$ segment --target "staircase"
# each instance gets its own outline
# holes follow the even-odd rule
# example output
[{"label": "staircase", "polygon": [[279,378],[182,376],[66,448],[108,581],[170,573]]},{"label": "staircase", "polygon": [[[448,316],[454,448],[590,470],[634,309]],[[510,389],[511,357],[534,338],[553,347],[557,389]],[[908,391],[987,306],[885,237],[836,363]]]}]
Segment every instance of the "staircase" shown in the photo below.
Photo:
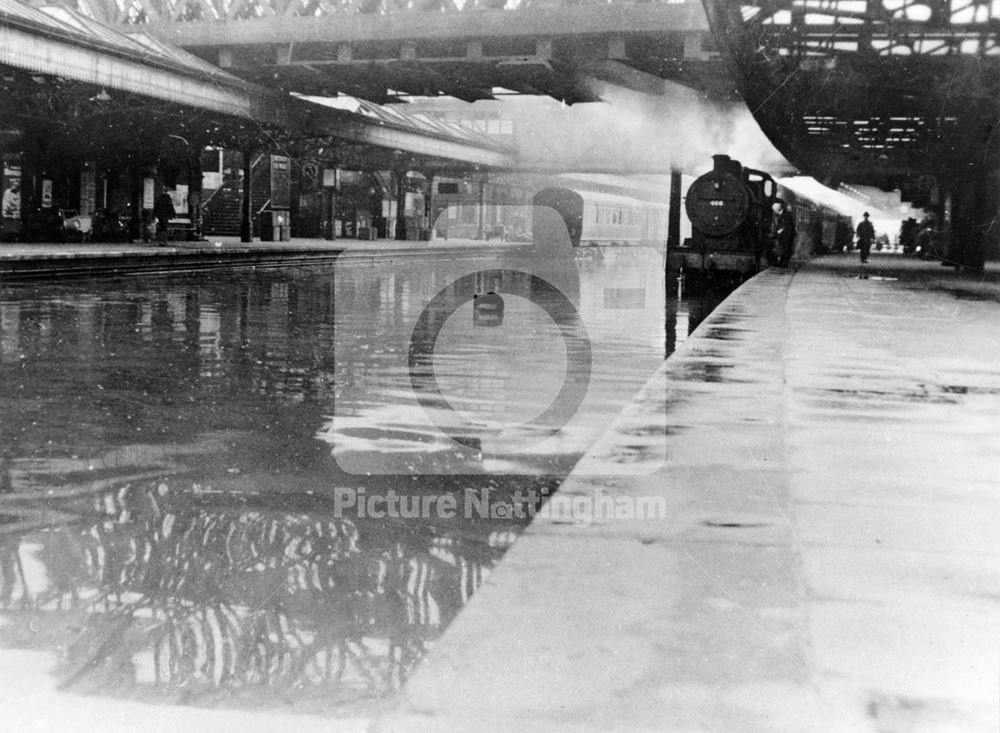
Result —
[{"label": "staircase", "polygon": [[241,235],[241,217],[242,187],[239,181],[227,181],[209,197],[203,207],[202,214],[202,228],[204,236],[209,237],[213,235],[236,236]]},{"label": "staircase", "polygon": [[[230,180],[225,182],[209,196],[203,205],[202,214],[202,228],[205,238],[213,235],[226,236],[241,236],[241,215],[243,191],[242,180]],[[254,161],[252,167],[253,186],[251,209],[253,213],[252,220],[253,236],[260,236],[258,212],[268,203],[270,198],[268,186],[263,179],[263,173],[266,169],[264,156],[259,156]]]}]

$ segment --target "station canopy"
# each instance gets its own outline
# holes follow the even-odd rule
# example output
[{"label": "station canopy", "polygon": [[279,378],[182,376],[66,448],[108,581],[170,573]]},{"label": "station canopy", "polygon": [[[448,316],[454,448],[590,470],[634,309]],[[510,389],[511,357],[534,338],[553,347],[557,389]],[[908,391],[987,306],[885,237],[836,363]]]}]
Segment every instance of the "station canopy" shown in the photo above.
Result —
[{"label": "station canopy", "polygon": [[247,146],[264,146],[278,139],[337,139],[349,144],[397,150],[409,155],[451,160],[473,165],[505,166],[511,158],[505,146],[476,132],[380,108],[370,103],[351,109],[273,90],[251,83],[138,29],[125,32],[107,26],[75,10],[58,6],[33,6],[19,0],[0,0],[0,84],[6,98],[0,117],[1,127],[33,130],[36,136],[66,137],[65,149],[83,146],[127,147],[132,139],[155,139],[173,135],[190,141],[192,147],[209,144],[228,145],[243,139]]},{"label": "station canopy", "polygon": [[108,27],[74,10],[59,6],[34,7],[18,0],[0,0],[0,65],[88,84],[107,90],[117,90],[175,103],[199,107],[241,116],[260,114],[269,94],[265,89],[248,83],[182,50],[159,41],[144,32],[123,33]]}]

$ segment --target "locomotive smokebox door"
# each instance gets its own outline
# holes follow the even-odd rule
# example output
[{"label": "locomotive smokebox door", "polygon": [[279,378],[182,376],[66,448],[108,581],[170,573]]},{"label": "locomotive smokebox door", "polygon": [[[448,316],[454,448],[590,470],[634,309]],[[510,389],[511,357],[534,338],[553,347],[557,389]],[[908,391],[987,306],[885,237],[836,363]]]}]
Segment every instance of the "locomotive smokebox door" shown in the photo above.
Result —
[{"label": "locomotive smokebox door", "polygon": [[709,236],[719,237],[734,233],[744,220],[750,203],[749,192],[741,179],[728,172],[713,171],[698,178],[691,186],[686,197],[685,208],[692,225]]},{"label": "locomotive smokebox door", "polygon": [[495,292],[490,292],[484,295],[475,295],[473,305],[473,325],[481,327],[494,327],[502,325],[504,312],[504,302],[501,296]]}]

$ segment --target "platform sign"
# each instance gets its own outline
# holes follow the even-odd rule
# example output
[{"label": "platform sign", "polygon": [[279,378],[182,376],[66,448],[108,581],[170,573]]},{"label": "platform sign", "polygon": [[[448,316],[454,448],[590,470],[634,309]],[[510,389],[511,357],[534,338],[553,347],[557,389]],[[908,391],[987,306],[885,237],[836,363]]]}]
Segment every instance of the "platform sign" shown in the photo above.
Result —
[{"label": "platform sign", "polygon": [[143,178],[143,185],[142,189],[143,193],[142,198],[142,209],[146,209],[150,210],[154,208],[154,178]]},{"label": "platform sign", "polygon": [[270,160],[270,189],[271,207],[275,209],[290,209],[291,196],[290,158],[285,156],[271,155]]},{"label": "platform sign", "polygon": [[51,208],[53,203],[53,183],[51,179],[43,179],[41,189],[41,208]]}]

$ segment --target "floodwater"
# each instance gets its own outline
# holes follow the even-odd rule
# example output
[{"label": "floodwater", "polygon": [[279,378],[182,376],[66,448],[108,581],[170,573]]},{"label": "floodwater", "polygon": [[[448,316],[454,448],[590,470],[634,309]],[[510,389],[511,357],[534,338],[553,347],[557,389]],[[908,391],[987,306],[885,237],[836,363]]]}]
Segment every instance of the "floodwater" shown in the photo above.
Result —
[{"label": "floodwater", "polygon": [[527,512],[491,512],[496,506],[537,505],[715,302],[665,299],[661,255],[645,250],[581,250],[555,269],[513,257],[459,257],[272,269],[237,269],[44,284],[7,284],[0,288],[0,646],[50,653],[54,680],[63,691],[146,701],[257,709],[270,707],[335,716],[368,710],[389,698],[482,582],[525,524]]}]

